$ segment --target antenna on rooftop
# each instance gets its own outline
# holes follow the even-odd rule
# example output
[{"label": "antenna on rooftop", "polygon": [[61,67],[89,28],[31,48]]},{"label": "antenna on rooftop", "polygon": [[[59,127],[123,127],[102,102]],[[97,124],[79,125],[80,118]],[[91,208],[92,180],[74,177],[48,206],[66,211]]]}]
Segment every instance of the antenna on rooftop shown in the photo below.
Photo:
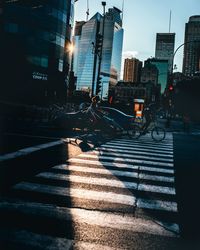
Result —
[{"label": "antenna on rooftop", "polygon": [[171,30],[171,9],[170,11],[169,24],[169,34]]},{"label": "antenna on rooftop", "polygon": [[86,21],[88,21],[89,15],[89,0],[87,0],[87,6],[86,17]]},{"label": "antenna on rooftop", "polygon": [[124,0],[122,2],[122,23],[123,25],[123,21],[124,11]]}]

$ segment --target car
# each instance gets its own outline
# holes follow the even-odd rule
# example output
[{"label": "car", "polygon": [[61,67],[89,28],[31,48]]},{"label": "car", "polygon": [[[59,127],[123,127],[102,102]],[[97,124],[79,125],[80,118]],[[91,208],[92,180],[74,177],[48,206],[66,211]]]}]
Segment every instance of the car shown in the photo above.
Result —
[{"label": "car", "polygon": [[122,127],[125,129],[129,129],[132,123],[134,122],[135,118],[133,115],[129,115],[115,108],[104,106],[102,106],[97,109],[102,113],[115,121]]}]

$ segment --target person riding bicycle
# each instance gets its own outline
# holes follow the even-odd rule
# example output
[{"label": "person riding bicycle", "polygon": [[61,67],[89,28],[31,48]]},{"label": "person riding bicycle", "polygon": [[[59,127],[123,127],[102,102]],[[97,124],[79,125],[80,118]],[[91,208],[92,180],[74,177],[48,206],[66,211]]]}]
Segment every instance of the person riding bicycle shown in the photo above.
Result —
[{"label": "person riding bicycle", "polygon": [[146,134],[147,129],[152,121],[154,120],[154,116],[155,112],[154,108],[154,104],[151,104],[145,108],[143,112],[143,114],[145,118],[145,122],[142,128],[144,134],[145,132]]},{"label": "person riding bicycle", "polygon": [[98,108],[98,103],[100,99],[98,95],[97,95],[93,97],[92,97],[90,106],[87,108],[86,113],[90,115],[95,121],[101,117],[99,116],[97,108]]}]

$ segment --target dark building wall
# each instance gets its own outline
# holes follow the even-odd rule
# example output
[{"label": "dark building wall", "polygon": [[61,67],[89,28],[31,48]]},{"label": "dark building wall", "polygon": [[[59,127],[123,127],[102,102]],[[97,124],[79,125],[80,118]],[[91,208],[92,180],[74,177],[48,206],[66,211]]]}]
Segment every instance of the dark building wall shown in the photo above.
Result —
[{"label": "dark building wall", "polygon": [[66,44],[70,42],[73,17],[72,9],[73,1],[59,0],[40,0],[24,1],[4,1],[2,16],[1,43],[0,42],[1,58],[1,76],[1,85],[0,98],[4,101],[16,102],[41,105],[56,102],[64,102],[67,95],[65,79],[68,73],[69,65],[69,58],[66,53]]},{"label": "dark building wall", "polygon": [[196,71],[200,71],[200,15],[196,15],[198,16],[191,16],[188,23],[186,23],[185,28],[185,32],[184,49],[183,68],[183,72],[186,76],[190,76],[194,75]]}]

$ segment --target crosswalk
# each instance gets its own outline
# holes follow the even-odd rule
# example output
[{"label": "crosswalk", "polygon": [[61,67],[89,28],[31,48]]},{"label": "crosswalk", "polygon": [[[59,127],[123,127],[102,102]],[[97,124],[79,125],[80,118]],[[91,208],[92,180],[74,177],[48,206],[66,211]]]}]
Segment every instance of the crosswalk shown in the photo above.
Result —
[{"label": "crosswalk", "polygon": [[175,185],[173,155],[173,135],[168,133],[164,142],[154,143],[148,134],[137,140],[133,140],[122,138],[112,140],[90,151],[82,153],[76,157],[68,159],[66,164],[57,165],[13,186],[8,197],[0,201],[0,209],[1,219],[5,227],[0,227],[0,240],[8,244],[18,244],[41,249],[133,249],[132,244],[143,235],[175,238],[179,237],[178,214]]}]

